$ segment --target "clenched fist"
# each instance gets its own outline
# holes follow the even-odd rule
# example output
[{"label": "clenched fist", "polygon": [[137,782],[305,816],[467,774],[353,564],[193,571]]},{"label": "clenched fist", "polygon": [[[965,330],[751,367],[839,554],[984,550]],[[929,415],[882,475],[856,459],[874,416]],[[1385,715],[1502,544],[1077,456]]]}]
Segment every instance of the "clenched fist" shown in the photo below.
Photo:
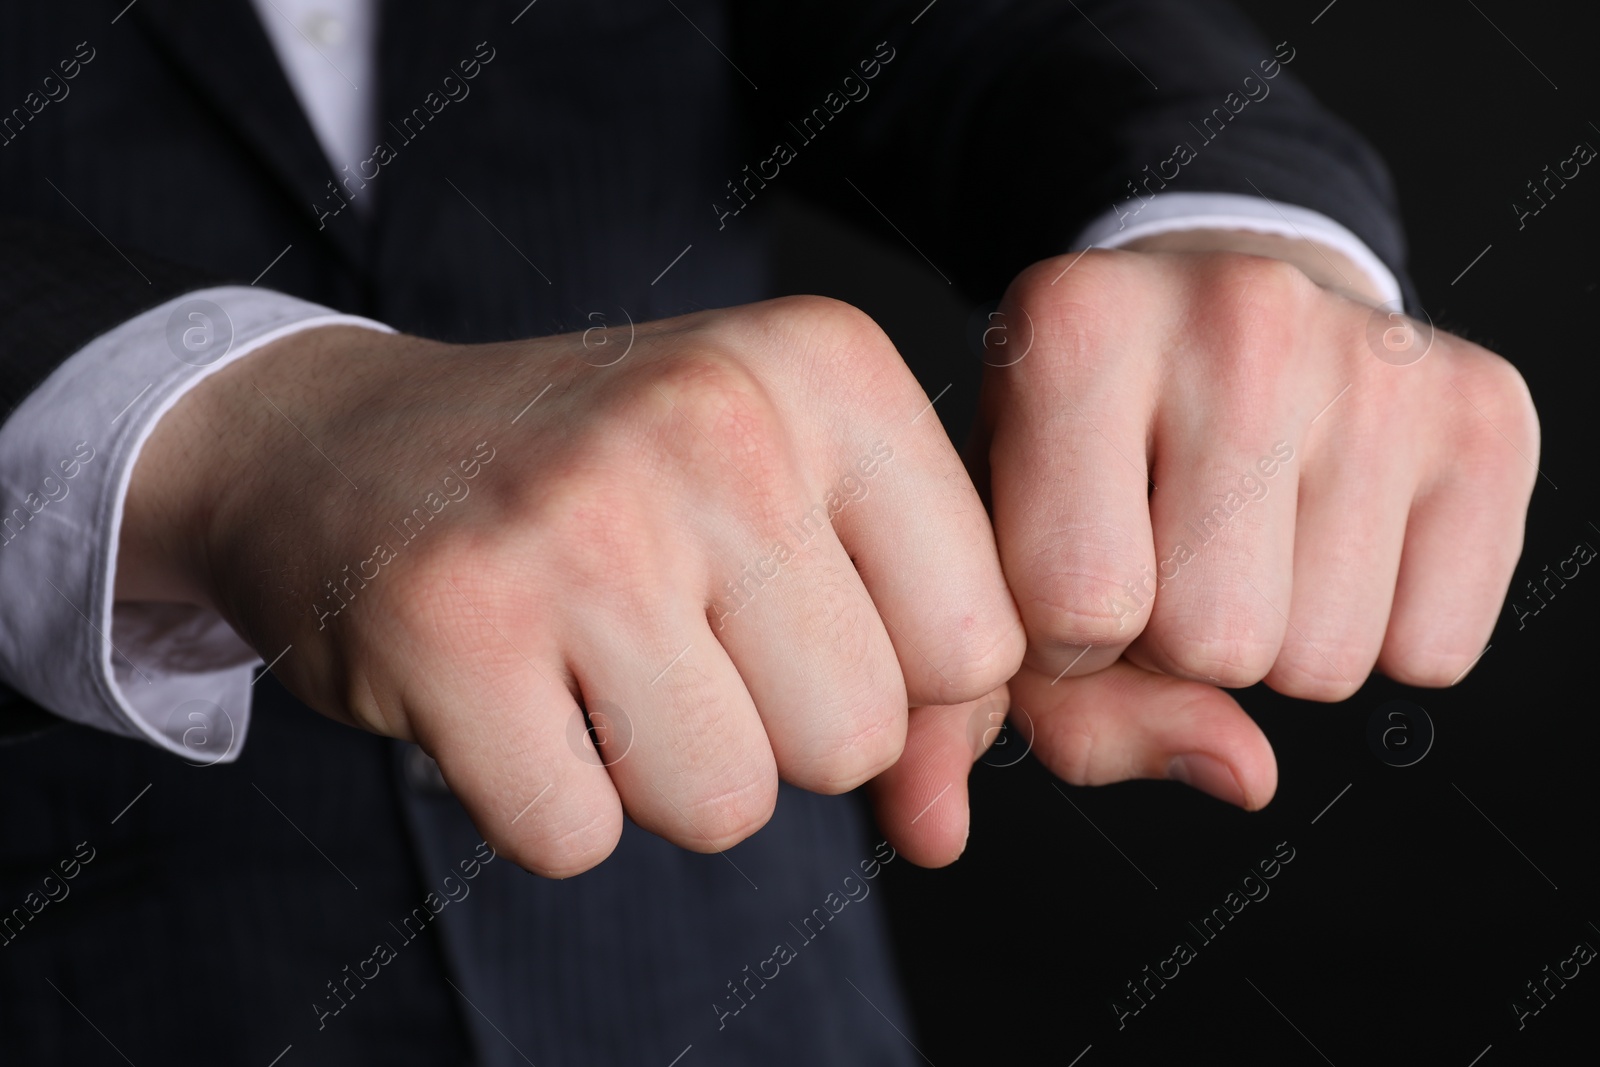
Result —
[{"label": "clenched fist", "polygon": [[514,343],[462,346],[332,326],[288,337],[205,380],[160,423],[136,466],[122,532],[118,598],[186,601],[215,608],[258,650],[295,649],[274,668],[293,692],[321,712],[386,736],[416,741],[431,755],[487,840],[528,869],[556,877],[600,863],[619,838],[624,810],[641,825],[691,850],[724,849],[756,830],[772,813],[778,778],[828,794],[851,789],[895,762],[906,739],[908,704],[954,705],[994,691],[1017,671],[1025,641],[982,503],[923,393],[890,343],[866,316],[832,300],[794,298],[624,328]]},{"label": "clenched fist", "polygon": [[[1355,692],[1375,666],[1408,685],[1446,686],[1463,676],[1485,646],[1517,561],[1538,458],[1538,423],[1526,387],[1511,364],[1481,347],[1378,309],[1373,293],[1333,291],[1361,277],[1355,266],[1303,243],[1249,235],[1190,234],[1129,251],[1093,251],[1036,263],[1011,284],[992,329],[973,471],[990,496],[999,552],[1029,637],[1025,665],[1009,686],[1014,719],[1048,768],[1075,784],[1102,784],[1129,778],[1177,778],[1247,809],[1263,807],[1276,789],[1276,765],[1267,739],[1222,688],[1265,682],[1290,697],[1339,701]],[[965,776],[974,750],[961,713],[941,714],[946,729],[915,738],[891,773],[890,809],[913,811]],[[966,807],[957,788],[896,845],[917,862],[947,862],[966,837]],[[1208,241],[1261,253],[1204,252]]]}]

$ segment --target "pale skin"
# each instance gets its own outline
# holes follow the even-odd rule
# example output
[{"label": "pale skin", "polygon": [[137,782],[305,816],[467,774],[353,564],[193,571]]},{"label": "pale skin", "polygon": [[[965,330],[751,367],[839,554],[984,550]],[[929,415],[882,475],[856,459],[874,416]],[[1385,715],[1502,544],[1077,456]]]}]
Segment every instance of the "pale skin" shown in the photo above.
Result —
[{"label": "pale skin", "polygon": [[[1498,355],[1440,332],[1426,358],[1403,368],[1376,359],[1365,338],[1375,292],[1353,263],[1302,241],[1206,230],[1045,261],[1019,274],[1001,307],[1009,321],[1031,321],[1032,347],[1020,362],[988,368],[970,476],[894,347],[864,315],[831,300],[792,298],[642,325],[626,359],[596,368],[579,335],[458,347],[344,327],[309,330],[252,355],[197,386],[157,427],[135,467],[121,537],[116,596],[211,606],[258,649],[296,648],[273,669],[313,709],[424,746],[489,842],[529,870],[560,878],[595,866],[615,847],[623,817],[697,852],[730,847],[769,819],[779,779],[830,794],[870,781],[881,827],[898,850],[925,866],[953,861],[967,840],[966,773],[995,733],[985,711],[1008,698],[1030,716],[1034,754],[1076,785],[1170,776],[1252,810],[1271,799],[1278,773],[1268,740],[1224,689],[1259,682],[1308,700],[1345,699],[1374,668],[1411,685],[1451,685],[1482,650],[1511,579],[1537,463],[1538,422],[1522,378]],[[480,440],[495,450],[470,489],[334,618],[318,620],[319,584],[372,554],[372,542]],[[1203,554],[1134,609],[1109,610],[1108,597],[1170,557],[1185,520],[1204,512],[1279,441],[1294,453]],[[860,464],[878,442],[894,455],[739,611],[722,618],[724,588]],[[584,758],[580,706],[626,709],[627,754]]]}]

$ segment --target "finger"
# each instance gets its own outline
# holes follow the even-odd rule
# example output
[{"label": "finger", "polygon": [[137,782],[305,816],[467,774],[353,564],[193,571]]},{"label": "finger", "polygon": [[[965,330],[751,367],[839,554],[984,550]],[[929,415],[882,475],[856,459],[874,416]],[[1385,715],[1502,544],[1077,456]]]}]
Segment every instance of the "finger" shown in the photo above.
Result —
[{"label": "finger", "polygon": [[1058,776],[1076,785],[1098,785],[1135,778],[1174,779],[1248,810],[1260,810],[1276,792],[1277,768],[1271,746],[1258,726],[1229,695],[1211,686],[1152,673],[1123,661],[1093,675],[1065,680],[1053,686],[1044,675],[1026,669],[1010,684],[1014,713],[1025,709],[1033,726],[1033,754]]},{"label": "finger", "polygon": [[[441,588],[437,598],[408,598],[412,603],[446,605],[438,612],[461,626],[453,641],[424,640],[401,643],[401,669],[392,673],[405,680],[400,703],[419,745],[436,760],[449,787],[490,845],[526,869],[551,879],[573,876],[598,864],[613,851],[623,828],[622,804],[599,758],[579,758],[580,745],[589,745],[581,711],[568,688],[558,652],[536,634],[488,622],[511,617],[496,611],[493,587],[475,587],[464,579]],[[441,631],[432,625],[421,632],[434,636]]]},{"label": "finger", "polygon": [[[973,763],[995,742],[1005,721],[1009,702],[1005,686],[980,699],[951,706],[926,706],[912,709],[904,752],[897,762],[871,781],[869,786],[879,827],[897,851],[921,867],[942,867],[954,861],[965,849],[970,823],[967,783]],[[1008,763],[1022,758],[1007,752]]]},{"label": "finger", "polygon": [[1274,418],[1269,400],[1249,412],[1242,403],[1237,416],[1222,423],[1190,424],[1176,413],[1164,414],[1159,434],[1163,456],[1156,464],[1157,490],[1150,499],[1158,560],[1156,605],[1145,631],[1127,654],[1133,662],[1179,677],[1230,687],[1248,686],[1264,678],[1284,643],[1292,591],[1298,473],[1293,445],[1271,435],[1290,420]]},{"label": "finger", "polygon": [[911,704],[946,704],[978,698],[1004,682],[1020,664],[1025,642],[1021,622],[1002,571],[989,519],[959,457],[931,410],[920,414],[897,412],[907,423],[861,451],[818,496],[833,513],[833,525],[893,643]]},{"label": "finger", "polygon": [[[1117,660],[1122,648],[1143,630],[1153,601],[1155,560],[1150,517],[1145,413],[1151,410],[1146,374],[1130,373],[1121,357],[1114,361],[1107,356],[1138,350],[1139,307],[1113,322],[1036,323],[1035,348],[1019,363],[986,371],[985,410],[1000,412],[989,456],[995,528],[1003,564],[1027,629],[1029,666],[1053,678],[1064,672],[1083,675]],[[1023,291],[1001,313],[1019,319],[1028,292]]]},{"label": "finger", "polygon": [[948,704],[978,698],[1005,682],[1021,661],[1025,637],[1000,565],[988,516],[960,459],[925,394],[890,341],[870,318],[845,304],[811,302],[805,360],[794,360],[792,333],[784,365],[812,367],[804,388],[814,399],[798,422],[804,446],[807,509],[795,528],[831,524],[856,567],[891,637],[912,704]]},{"label": "finger", "polygon": [[706,623],[698,596],[645,595],[628,618],[589,619],[574,643],[570,663],[592,717],[597,709],[611,720],[612,744],[601,751],[624,808],[640,826],[686,849],[703,852],[722,851],[748,837],[768,821],[776,803],[778,775],[762,722],[738,672]]},{"label": "finger", "polygon": [[[1483,653],[1522,549],[1526,508],[1538,475],[1538,425],[1520,377],[1500,395],[1504,410],[1495,408],[1495,395],[1463,375],[1456,383],[1462,393],[1453,399],[1471,406],[1462,419],[1474,432],[1451,442],[1452,462],[1437,482],[1424,488],[1412,506],[1391,614],[1379,659],[1381,669],[1396,680],[1419,686],[1449,686],[1459,681]],[[1523,599],[1535,607],[1563,586],[1565,578],[1575,575],[1580,550],[1540,572]],[[1516,373],[1495,359],[1491,375]]]},{"label": "finger", "polygon": [[[847,791],[882,771],[899,757],[905,740],[907,698],[895,647],[856,569],[830,527],[823,523],[806,535],[775,536],[764,554],[746,548],[744,566],[717,571],[709,620],[716,639],[721,643],[758,710],[781,777],[803,788],[830,794]],[[741,558],[732,548],[722,557]]]},{"label": "finger", "polygon": [[[1311,462],[1299,487],[1292,591],[1287,611],[1289,624],[1284,644],[1265,681],[1279,692],[1297,698],[1330,701],[1346,699],[1362,686],[1377,660],[1388,621],[1414,485],[1409,472],[1417,466],[1387,452],[1392,434],[1342,434],[1343,448]],[[1350,522],[1351,508],[1360,506],[1362,521]]]},{"label": "finger", "polygon": [[1007,577],[1016,591],[1028,638],[1028,666],[1048,675],[1089,673],[1116,660],[1121,650],[1145,628],[1154,599],[1154,557],[1142,427],[1128,420],[1108,419],[1103,425],[1056,393],[1060,407],[1054,416],[1042,412],[1006,420],[997,431],[990,457],[996,528]]}]

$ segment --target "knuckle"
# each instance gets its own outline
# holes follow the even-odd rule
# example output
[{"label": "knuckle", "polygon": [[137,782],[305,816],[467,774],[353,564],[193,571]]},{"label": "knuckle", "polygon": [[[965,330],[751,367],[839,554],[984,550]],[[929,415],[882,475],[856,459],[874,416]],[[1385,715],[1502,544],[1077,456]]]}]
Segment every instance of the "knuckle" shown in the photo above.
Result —
[{"label": "knuckle", "polygon": [[1296,266],[1280,260],[1254,256],[1230,254],[1219,256],[1201,282],[1200,307],[1205,308],[1202,329],[1214,343],[1210,350],[1229,359],[1231,374],[1242,386],[1273,384],[1285,359],[1300,350],[1297,334],[1306,317],[1301,312],[1316,286]]},{"label": "knuckle", "polygon": [[[1029,640],[1035,645],[1052,650],[1121,644],[1132,640],[1141,633],[1148,616],[1145,607],[1123,597],[1119,586],[1096,579],[1084,579],[1080,586],[1085,592],[1080,597],[1068,592],[1048,600],[1037,599],[1024,606]],[[1110,593],[1096,596],[1093,591],[1111,589]]]},{"label": "knuckle", "polygon": [[1361,688],[1377,656],[1373,650],[1344,647],[1319,640],[1315,648],[1294,646],[1283,650],[1265,677],[1268,684],[1276,691],[1293,698],[1335,703],[1347,699]]},{"label": "knuckle", "polygon": [[1080,252],[1071,252],[1034,262],[1018,274],[1007,288],[1006,302],[1033,305],[1045,308],[1056,302],[1082,300],[1093,305],[1099,298],[1111,296],[1130,278],[1138,260],[1129,253],[1096,249]]},{"label": "knuckle", "polygon": [[867,313],[843,301],[817,296],[794,296],[768,302],[769,312],[760,320],[767,332],[765,350],[780,352],[787,368],[805,382],[809,389],[821,390],[825,395],[842,397],[850,407],[903,400],[909,403],[921,390],[891,339]]},{"label": "knuckle", "polygon": [[[782,717],[804,725],[784,748],[784,772],[790,780],[814,792],[842,793],[875,776],[898,759],[905,744],[908,710],[906,690],[892,647],[886,642],[882,654],[865,651],[853,654],[848,662],[839,663],[832,674],[833,684],[816,698],[792,709]],[[839,648],[861,647],[866,643],[856,639],[839,644]]]},{"label": "knuckle", "polygon": [[934,675],[933,681],[939,693],[939,703],[954,704],[976,699],[988,694],[1015,675],[1026,653],[1027,636],[1023,628],[1013,623],[996,636],[993,629],[978,629],[965,639],[957,642]]},{"label": "knuckle", "polygon": [[1108,645],[1130,641],[1141,632],[1155,595],[1154,582],[1119,581],[1099,574],[1058,570],[1039,575],[1030,585],[1035,592],[1020,604],[1029,637],[1034,643],[1059,646]]},{"label": "knuckle", "polygon": [[766,330],[777,332],[786,339],[794,340],[815,337],[838,340],[852,340],[869,345],[889,345],[889,340],[877,323],[866,313],[852,304],[834,298],[815,295],[792,295],[769,300],[754,306],[757,323]]},{"label": "knuckle", "polygon": [[1271,257],[1239,253],[1218,253],[1207,258],[1208,283],[1211,291],[1207,295],[1222,302],[1226,307],[1258,313],[1262,310],[1273,310],[1289,302],[1298,302],[1317,291],[1317,287],[1302,270],[1288,261]]},{"label": "knuckle", "polygon": [[843,792],[875,776],[898,760],[904,748],[908,717],[903,698],[895,705],[879,703],[858,716],[856,728],[843,750],[850,762],[854,764],[845,775],[829,783],[837,792]]},{"label": "knuckle", "polygon": [[[1061,353],[1063,362],[1070,364],[1108,354],[1103,339],[1116,336],[1125,315],[1136,314],[1146,289],[1136,276],[1137,258],[1131,253],[1092,250],[1039,261],[1027,268],[1012,281],[1000,306],[1003,313],[1025,308],[1034,332],[1049,339],[1049,350]],[[1043,373],[1049,369],[1023,361],[1015,365],[1031,373]]]},{"label": "knuckle", "polygon": [[837,351],[858,349],[867,356],[886,350],[893,351],[893,345],[878,324],[864,311],[842,300],[818,295],[790,295],[765,301],[746,307],[748,325],[762,349],[790,353],[796,350],[812,350],[818,357]]},{"label": "knuckle", "polygon": [[839,299],[815,295],[795,295],[781,298],[775,302],[785,314],[815,322],[833,325],[847,325],[868,330],[881,336],[872,318],[855,306]]},{"label": "knuckle", "polygon": [[1059,777],[1073,785],[1084,786],[1103,784],[1096,779],[1095,752],[1098,747],[1093,721],[1086,717],[1074,716],[1059,724],[1048,718],[1042,719],[1036,728],[1035,754]]},{"label": "knuckle", "polygon": [[788,435],[776,404],[756,373],[719,343],[698,344],[652,362],[640,361],[628,386],[608,399],[604,411],[567,446],[559,463],[552,463],[524,488],[517,518],[520,532],[531,526],[570,553],[588,576],[617,587],[618,576],[604,577],[607,562],[624,559],[659,568],[668,563],[660,555],[672,532],[659,518],[664,510],[686,501],[704,512],[764,521],[774,527],[786,508],[791,466]]},{"label": "knuckle", "polygon": [[1540,444],[1540,429],[1538,415],[1525,379],[1509,361],[1476,346],[1470,346],[1467,359],[1452,384],[1466,396],[1471,404],[1458,410],[1457,424],[1459,443],[1473,455],[1481,450],[1503,451],[1505,440],[1512,442],[1518,451],[1536,462]]},{"label": "knuckle", "polygon": [[1409,648],[1393,654],[1386,652],[1382,661],[1385,674],[1400,683],[1420,688],[1445,688],[1451,686],[1481,654],[1482,646],[1470,648],[1464,645],[1455,649],[1424,647]]},{"label": "knuckle", "polygon": [[1280,642],[1242,633],[1218,637],[1218,630],[1241,629],[1203,620],[1196,626],[1163,627],[1154,641],[1163,655],[1179,669],[1198,679],[1226,688],[1243,688],[1261,681],[1272,667],[1280,648]]},{"label": "knuckle", "polygon": [[[692,447],[703,437],[735,463],[742,456],[760,457],[776,430],[775,408],[759,377],[740,359],[714,345],[703,345],[656,364],[652,373],[643,379],[635,397],[648,409],[648,424],[662,428],[668,441],[685,441]],[[685,434],[681,425],[686,421],[691,431]]]},{"label": "knuckle", "polygon": [[725,787],[704,789],[684,804],[684,824],[668,837],[682,847],[699,852],[724,851],[751,836],[767,824],[775,810],[777,798],[777,780],[775,775],[750,776]]},{"label": "knuckle", "polygon": [[811,791],[831,795],[847,792],[879,774],[897,761],[905,745],[907,717],[903,698],[898,705],[880,701],[858,707],[847,721],[843,735],[822,738],[786,768],[794,782]]},{"label": "knuckle", "polygon": [[508,835],[500,841],[490,841],[496,851],[508,856],[525,869],[546,878],[565,879],[585,872],[597,866],[611,855],[620,840],[623,824],[620,808],[616,804],[595,807],[580,824],[542,831],[536,823],[531,832],[519,837]]}]

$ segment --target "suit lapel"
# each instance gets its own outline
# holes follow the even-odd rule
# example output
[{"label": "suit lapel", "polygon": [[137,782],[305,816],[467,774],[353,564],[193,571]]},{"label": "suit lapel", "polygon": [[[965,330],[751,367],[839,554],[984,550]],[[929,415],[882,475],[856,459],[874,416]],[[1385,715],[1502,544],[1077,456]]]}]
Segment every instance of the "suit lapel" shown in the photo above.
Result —
[{"label": "suit lapel", "polygon": [[[248,0],[209,0],[205,3],[188,3],[181,0],[142,0],[129,14],[143,25],[158,47],[194,82],[201,96],[222,114],[301,210],[309,212],[329,195],[326,183],[335,176]],[[357,267],[365,263],[366,234],[353,211],[319,232]]]}]

